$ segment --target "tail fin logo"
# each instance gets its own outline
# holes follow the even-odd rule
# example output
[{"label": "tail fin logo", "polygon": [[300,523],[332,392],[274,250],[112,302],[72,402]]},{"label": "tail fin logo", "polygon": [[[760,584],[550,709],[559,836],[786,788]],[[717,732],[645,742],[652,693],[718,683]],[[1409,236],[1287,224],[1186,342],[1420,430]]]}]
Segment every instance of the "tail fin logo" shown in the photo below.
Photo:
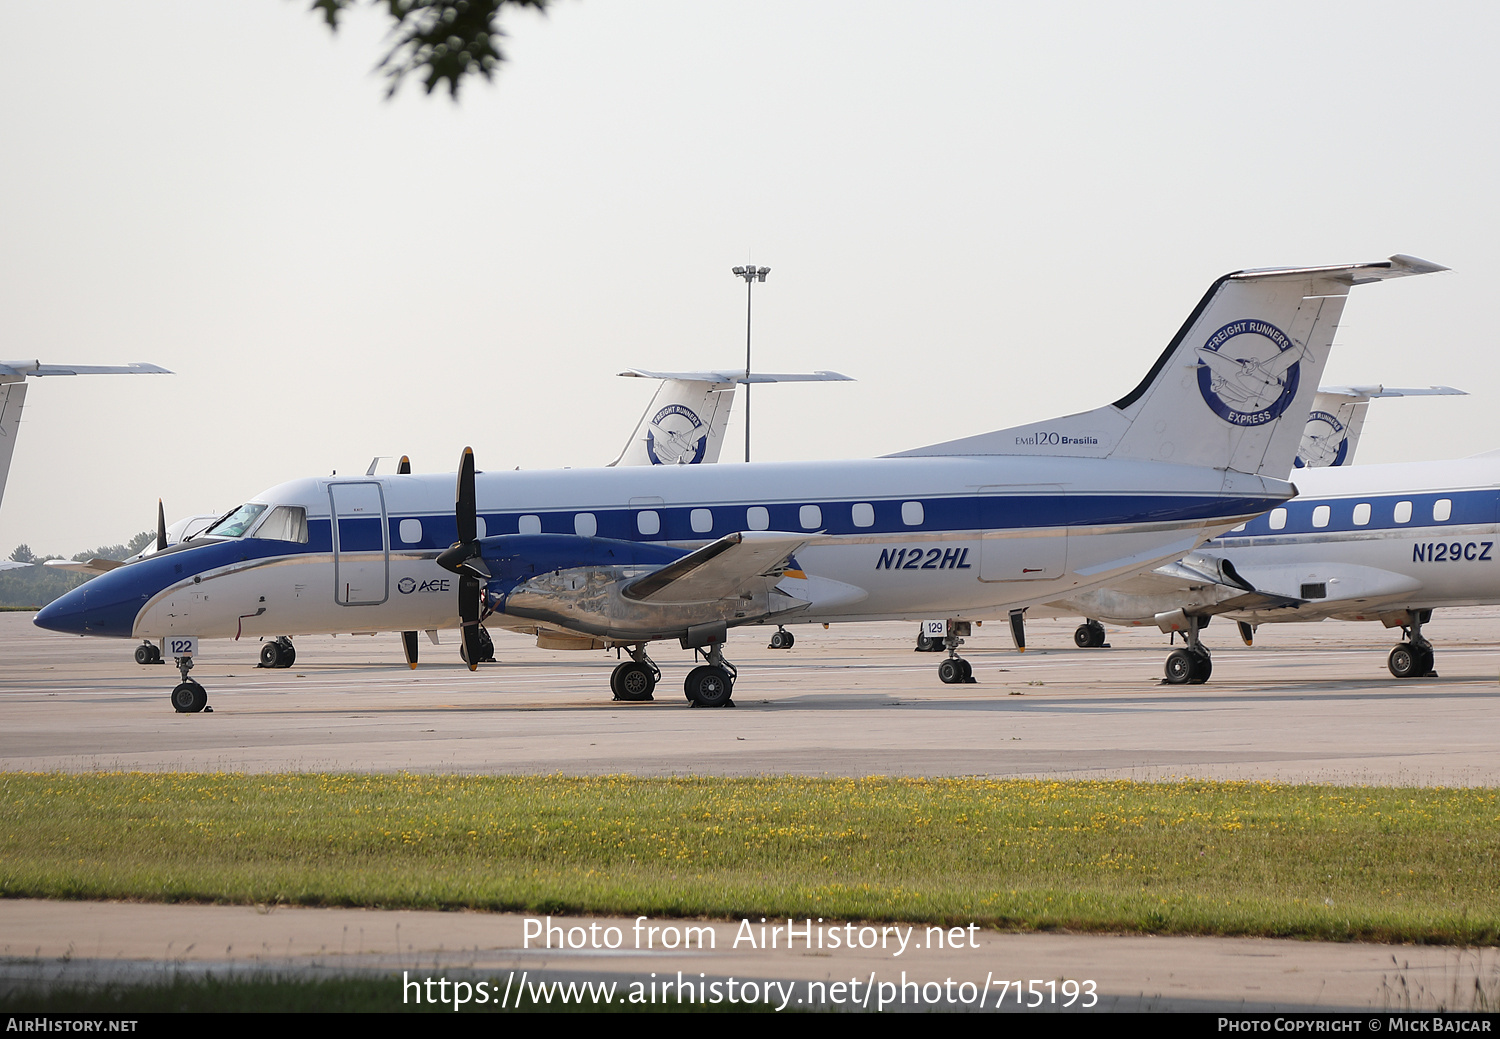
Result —
[{"label": "tail fin logo", "polygon": [[1283,413],[1296,395],[1300,376],[1299,362],[1307,355],[1305,347],[1300,346],[1276,326],[1257,320],[1239,320],[1225,325],[1213,334],[1197,352],[1199,357],[1198,382],[1203,398],[1210,408],[1225,421],[1237,426],[1254,427],[1273,421]]},{"label": "tail fin logo", "polygon": [[692,410],[682,404],[672,404],[661,409],[649,424],[646,440],[647,453],[653,465],[683,465],[700,463],[705,456],[709,429]]},{"label": "tail fin logo", "polygon": [[1335,415],[1316,409],[1310,414],[1294,464],[1295,468],[1342,466],[1348,454],[1348,437],[1345,426]]}]

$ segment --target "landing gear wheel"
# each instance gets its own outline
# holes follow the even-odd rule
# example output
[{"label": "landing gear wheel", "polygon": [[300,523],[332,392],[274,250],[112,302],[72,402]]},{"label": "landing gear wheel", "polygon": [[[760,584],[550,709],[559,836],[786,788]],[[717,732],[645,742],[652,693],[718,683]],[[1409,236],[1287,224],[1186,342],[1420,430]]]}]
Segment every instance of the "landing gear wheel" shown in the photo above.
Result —
[{"label": "landing gear wheel", "polygon": [[962,658],[954,658],[945,659],[939,666],[938,673],[940,680],[945,684],[962,684],[972,680],[972,669],[968,662]]},{"label": "landing gear wheel", "polygon": [[260,667],[273,669],[282,667],[281,659],[282,653],[280,645],[275,642],[268,642],[263,645],[260,652]]},{"label": "landing gear wheel", "polygon": [[[1399,679],[1418,677],[1426,674],[1431,668],[1431,659],[1425,659],[1422,651],[1404,642],[1391,649],[1388,659],[1388,668],[1393,676]],[[1430,650],[1426,652],[1430,655]]]},{"label": "landing gear wheel", "polygon": [[688,700],[698,707],[723,707],[732,705],[732,681],[728,673],[721,668],[711,665],[702,665],[693,669],[688,675],[684,684],[685,692]]},{"label": "landing gear wheel", "polygon": [[1179,649],[1170,654],[1165,663],[1165,679],[1168,684],[1201,684],[1207,681],[1212,673],[1212,661],[1206,652],[1194,652],[1189,649]]},{"label": "landing gear wheel", "polygon": [[278,666],[282,668],[289,668],[293,666],[296,658],[296,651],[293,645],[289,641],[281,644],[281,648],[280,661]]},{"label": "landing gear wheel", "polygon": [[644,702],[654,700],[653,691],[657,680],[649,667],[635,661],[628,661],[616,666],[611,675],[610,686],[616,700],[628,702]]},{"label": "landing gear wheel", "polygon": [[1102,648],[1105,641],[1105,633],[1102,626],[1091,623],[1086,623],[1075,629],[1074,637],[1075,645],[1079,648]]},{"label": "landing gear wheel", "polygon": [[478,629],[479,642],[480,646],[479,663],[485,663],[496,662],[493,640],[485,627],[481,625]]},{"label": "landing gear wheel", "polygon": [[941,652],[944,648],[944,640],[940,638],[934,639],[927,635],[924,629],[920,629],[915,648],[915,652]]},{"label": "landing gear wheel", "polygon": [[771,635],[768,648],[775,649],[791,649],[795,642],[794,634],[783,629],[779,629]]},{"label": "landing gear wheel", "polygon": [[1165,679],[1168,684],[1178,685],[1191,683],[1195,668],[1193,657],[1186,649],[1174,650],[1168,657],[1165,666]]},{"label": "landing gear wheel", "polygon": [[195,681],[188,680],[178,684],[171,693],[171,701],[177,713],[198,713],[203,711],[207,704],[207,694],[205,689]]},{"label": "landing gear wheel", "polygon": [[1435,657],[1433,649],[1429,646],[1425,646],[1420,648],[1420,655],[1418,676],[1428,676],[1434,673],[1433,668]]},{"label": "landing gear wheel", "polygon": [[134,660],[138,665],[147,665],[161,662],[159,652],[154,645],[147,644],[143,644],[135,648]]}]

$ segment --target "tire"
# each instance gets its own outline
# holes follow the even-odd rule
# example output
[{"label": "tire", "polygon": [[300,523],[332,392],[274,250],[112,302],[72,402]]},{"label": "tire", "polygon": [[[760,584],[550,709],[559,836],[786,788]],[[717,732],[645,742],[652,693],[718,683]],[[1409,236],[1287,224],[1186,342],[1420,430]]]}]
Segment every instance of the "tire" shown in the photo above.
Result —
[{"label": "tire", "polygon": [[139,665],[146,665],[154,663],[152,651],[155,647],[145,644],[136,647],[134,656],[135,662]]},{"label": "tire", "polygon": [[1194,669],[1188,684],[1204,684],[1212,675],[1212,660],[1206,653],[1200,655],[1194,655]]},{"label": "tire", "polygon": [[203,687],[194,681],[185,681],[177,685],[172,692],[170,698],[175,710],[179,713],[197,713],[202,712],[207,703],[207,694]]},{"label": "tire", "polygon": [[1424,677],[1433,673],[1433,668],[1435,660],[1434,650],[1429,646],[1420,649],[1419,668],[1417,674],[1418,677]]},{"label": "tire", "polygon": [[1388,669],[1393,676],[1399,679],[1410,678],[1425,674],[1425,670],[1421,666],[1421,654],[1408,643],[1401,643],[1392,649],[1388,657]]},{"label": "tire", "polygon": [[1196,670],[1193,655],[1184,649],[1174,650],[1168,657],[1165,666],[1165,679],[1168,684],[1179,685],[1190,683]]},{"label": "tire", "polygon": [[280,645],[275,642],[268,642],[263,645],[260,652],[260,668],[278,668],[284,666],[281,662],[282,653]]},{"label": "tire", "polygon": [[284,668],[288,668],[292,667],[296,659],[296,651],[293,645],[287,643],[281,645],[281,651],[279,667]]},{"label": "tire", "polygon": [[787,646],[784,633],[779,630],[771,635],[768,648],[775,649],[785,649]]},{"label": "tire", "polygon": [[653,693],[656,682],[651,670],[639,662],[629,661],[616,667],[611,676],[611,687],[616,700],[628,702],[644,702],[654,700]]},{"label": "tire", "polygon": [[1075,645],[1079,648],[1093,648],[1093,633],[1091,628],[1087,625],[1080,625],[1075,629],[1074,636]]},{"label": "tire", "polygon": [[960,663],[962,672],[961,682],[966,683],[974,683],[972,665],[967,659],[959,658],[958,662]]},{"label": "tire", "polygon": [[938,675],[943,684],[959,684],[964,682],[965,676],[964,664],[968,663],[960,658],[950,658],[939,664]]},{"label": "tire", "polygon": [[789,631],[784,631],[782,632],[784,643],[783,649],[791,649],[795,644],[795,637],[793,633]]},{"label": "tire", "polygon": [[481,624],[478,628],[480,648],[478,663],[496,662],[493,640],[485,627]]},{"label": "tire", "polygon": [[685,690],[687,697],[696,707],[724,707],[730,702],[732,694],[732,682],[728,674],[720,668],[710,665],[703,665],[691,670],[685,682]]}]

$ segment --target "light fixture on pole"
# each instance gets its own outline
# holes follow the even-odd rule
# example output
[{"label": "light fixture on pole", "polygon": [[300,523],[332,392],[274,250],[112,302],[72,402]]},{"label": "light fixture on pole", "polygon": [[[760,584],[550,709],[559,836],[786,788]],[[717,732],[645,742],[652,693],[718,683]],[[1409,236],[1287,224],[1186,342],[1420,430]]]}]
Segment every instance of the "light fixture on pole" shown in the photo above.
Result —
[{"label": "light fixture on pole", "polygon": [[750,462],[750,438],[751,434],[750,415],[751,337],[751,301],[753,284],[758,281],[763,283],[771,270],[767,267],[749,266],[733,267],[732,273],[746,281],[747,287],[746,361],[745,374],[745,462]]}]

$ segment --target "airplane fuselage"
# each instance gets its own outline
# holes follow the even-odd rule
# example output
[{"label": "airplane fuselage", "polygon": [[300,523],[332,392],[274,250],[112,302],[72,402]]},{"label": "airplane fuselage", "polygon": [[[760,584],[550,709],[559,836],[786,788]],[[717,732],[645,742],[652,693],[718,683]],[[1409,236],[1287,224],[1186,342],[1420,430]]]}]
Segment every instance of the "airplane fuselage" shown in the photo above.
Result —
[{"label": "airplane fuselage", "polygon": [[[993,616],[1019,605],[1044,602],[1181,555],[1202,541],[1287,500],[1292,488],[1279,480],[1196,466],[1081,458],[989,457],[883,458],[849,462],[480,473],[475,482],[482,536],[547,534],[693,548],[738,531],[792,531],[808,537],[776,587],[807,606],[780,617],[751,607],[727,624],[922,618],[935,612],[955,618]],[[49,606],[37,620],[44,626],[96,635],[155,639],[179,635],[221,637],[432,629],[457,627],[456,589],[460,578],[437,565],[435,557],[457,539],[452,475],[403,475],[382,477],[302,479],[271,488],[253,501],[303,511],[305,542],[267,537],[252,523],[241,537],[199,539],[122,567],[87,584],[87,594]],[[517,615],[563,630],[623,639],[672,637],[673,629],[593,632],[562,614],[540,618],[517,609]]]}]

